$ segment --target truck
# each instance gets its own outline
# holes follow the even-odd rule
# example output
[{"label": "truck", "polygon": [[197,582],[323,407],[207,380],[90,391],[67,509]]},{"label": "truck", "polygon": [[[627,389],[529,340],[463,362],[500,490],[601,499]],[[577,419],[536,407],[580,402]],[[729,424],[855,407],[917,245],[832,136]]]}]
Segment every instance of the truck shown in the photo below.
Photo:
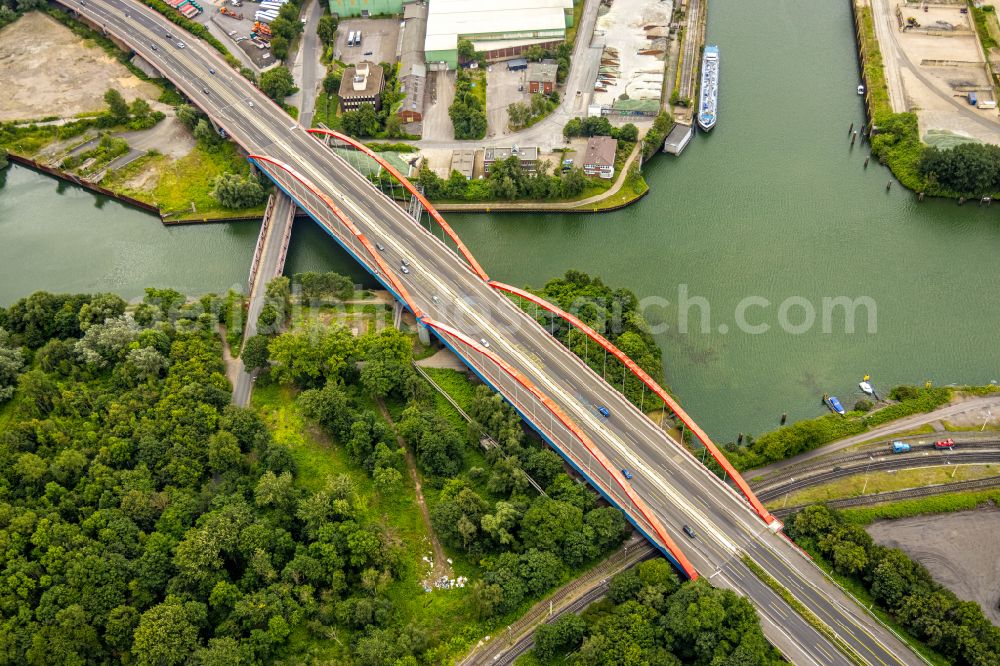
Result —
[{"label": "truck", "polygon": [[892,441],[892,452],[895,454],[906,453],[911,450],[911,446],[908,444],[901,441]]},{"label": "truck", "polygon": [[954,440],[950,438],[947,439],[935,441],[934,445],[933,445],[935,449],[954,449],[955,444]]},{"label": "truck", "polygon": [[975,106],[977,103],[977,96],[975,91],[970,91],[967,98],[969,104]]},{"label": "truck", "polygon": [[356,32],[354,31],[350,31],[349,34],[347,42],[347,46],[350,47],[354,46],[354,42],[356,34]]},{"label": "truck", "polygon": [[991,99],[989,100],[980,100],[978,103],[977,108],[982,109],[997,109],[997,101]]}]

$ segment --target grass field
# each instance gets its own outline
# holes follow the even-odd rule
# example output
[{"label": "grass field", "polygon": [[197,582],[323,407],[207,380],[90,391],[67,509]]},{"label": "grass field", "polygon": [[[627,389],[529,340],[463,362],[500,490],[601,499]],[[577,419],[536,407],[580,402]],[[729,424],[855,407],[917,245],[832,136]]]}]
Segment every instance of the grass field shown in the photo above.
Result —
[{"label": "grass field", "polygon": [[768,504],[770,508],[820,503],[836,499],[936,485],[995,476],[1000,474],[1000,465],[988,465],[952,465],[900,470],[892,472],[876,472],[869,474],[861,473],[835,480],[829,483],[797,491]]}]

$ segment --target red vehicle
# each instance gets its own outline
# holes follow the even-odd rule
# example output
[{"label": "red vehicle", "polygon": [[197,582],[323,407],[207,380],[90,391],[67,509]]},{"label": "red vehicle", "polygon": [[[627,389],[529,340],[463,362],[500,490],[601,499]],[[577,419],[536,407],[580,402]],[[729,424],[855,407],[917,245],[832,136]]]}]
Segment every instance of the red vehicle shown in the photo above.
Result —
[{"label": "red vehicle", "polygon": [[944,440],[939,440],[934,443],[934,448],[939,449],[950,449],[954,447],[955,443],[953,439],[949,438]]}]

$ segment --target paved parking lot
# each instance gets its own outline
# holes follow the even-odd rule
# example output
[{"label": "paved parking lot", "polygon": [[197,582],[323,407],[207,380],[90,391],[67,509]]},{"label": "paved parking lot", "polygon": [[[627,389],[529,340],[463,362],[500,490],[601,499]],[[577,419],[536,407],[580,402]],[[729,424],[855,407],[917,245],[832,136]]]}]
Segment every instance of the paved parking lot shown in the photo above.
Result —
[{"label": "paved parking lot", "polygon": [[[340,22],[338,29],[335,50],[338,58],[351,66],[367,59],[375,63],[386,62],[395,62],[400,26],[400,20],[391,18],[383,19],[371,19],[351,18]],[[362,42],[360,46],[347,47],[347,42],[350,31],[362,31]]]},{"label": "paved parking lot", "polygon": [[[487,117],[488,121],[487,138],[501,137],[505,134],[509,133],[507,108],[510,104],[518,102],[528,103],[531,95],[527,92],[526,71],[509,71],[505,63],[501,62],[490,66],[487,72]],[[520,85],[524,90],[518,91]]]}]

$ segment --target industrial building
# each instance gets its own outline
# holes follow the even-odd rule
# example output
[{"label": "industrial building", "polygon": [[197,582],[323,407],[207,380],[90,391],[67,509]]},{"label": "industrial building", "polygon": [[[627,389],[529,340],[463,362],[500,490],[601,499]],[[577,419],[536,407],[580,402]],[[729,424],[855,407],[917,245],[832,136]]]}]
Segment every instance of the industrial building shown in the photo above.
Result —
[{"label": "industrial building", "polygon": [[404,7],[404,15],[402,32],[399,74],[400,90],[404,97],[395,114],[405,123],[421,122],[423,118],[424,99],[426,90],[426,69],[423,46],[423,42],[426,26],[428,8],[426,4],[409,2]]},{"label": "industrial building", "polygon": [[331,13],[341,18],[354,17],[365,17],[400,14],[403,10],[403,0],[329,0],[329,6]]},{"label": "industrial building", "polygon": [[463,38],[472,41],[476,51],[485,53],[488,60],[498,60],[513,57],[535,44],[545,48],[552,47],[565,40],[567,28],[573,25],[573,0],[510,0],[496,4],[479,0],[434,0],[429,5],[426,36],[424,45],[426,61],[431,70],[454,69],[458,66],[458,41]]},{"label": "industrial building", "polygon": [[528,85],[528,89],[530,93],[540,93],[548,94],[552,93],[556,85],[558,68],[557,64],[535,63],[530,63],[527,67],[526,78]]},{"label": "industrial building", "polygon": [[537,166],[539,151],[538,147],[519,147],[515,145],[511,147],[489,147],[485,149],[484,156],[484,171],[488,175],[492,166],[495,162],[504,160],[512,156],[518,156],[522,169],[529,171],[535,171]]},{"label": "industrial building", "polygon": [[385,84],[383,71],[379,66],[367,61],[363,61],[356,66],[347,67],[343,74],[339,91],[340,105],[342,111],[357,110],[362,104],[371,103],[377,111],[381,105],[381,94]]}]

